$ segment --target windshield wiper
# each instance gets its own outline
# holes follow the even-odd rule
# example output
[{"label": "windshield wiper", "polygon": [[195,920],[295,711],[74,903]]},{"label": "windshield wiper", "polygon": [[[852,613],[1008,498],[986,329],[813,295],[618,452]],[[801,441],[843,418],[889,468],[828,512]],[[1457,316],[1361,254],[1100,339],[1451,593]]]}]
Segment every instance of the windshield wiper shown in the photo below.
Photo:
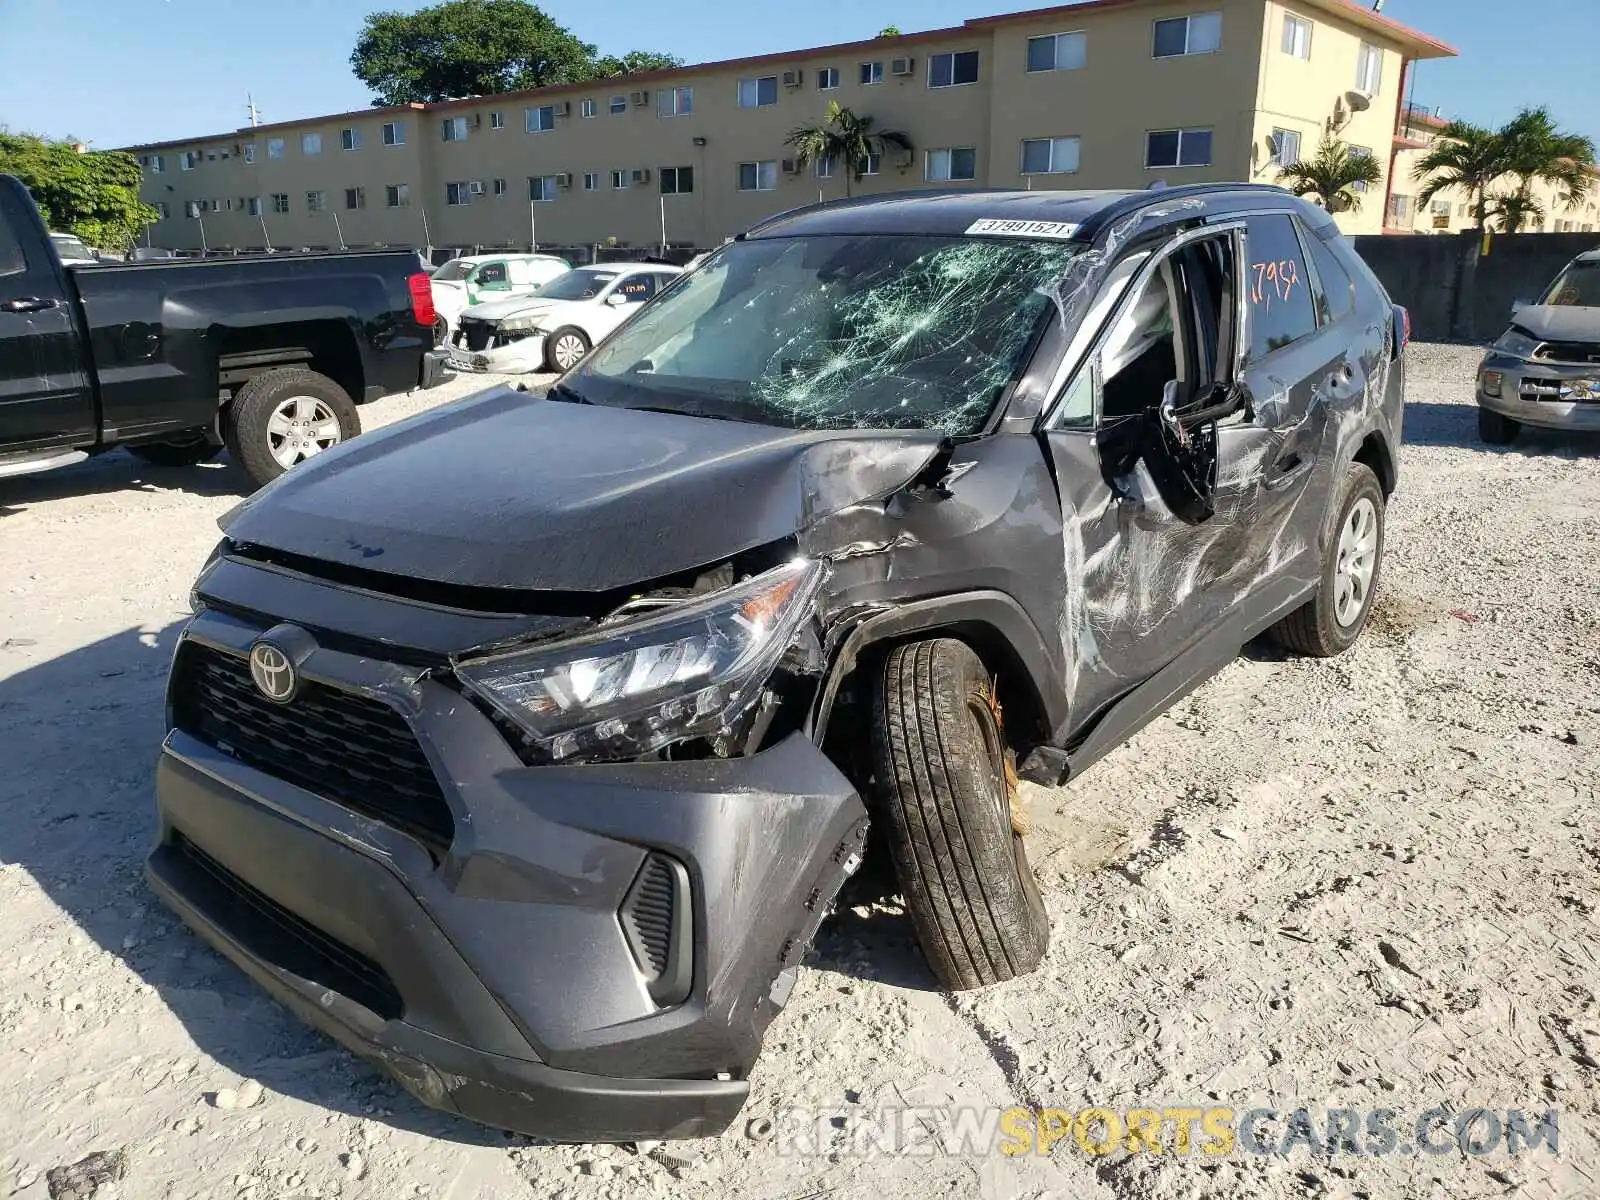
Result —
[{"label": "windshield wiper", "polygon": [[550,387],[546,393],[546,398],[577,404],[593,404],[589,399],[564,382],[558,382]]}]

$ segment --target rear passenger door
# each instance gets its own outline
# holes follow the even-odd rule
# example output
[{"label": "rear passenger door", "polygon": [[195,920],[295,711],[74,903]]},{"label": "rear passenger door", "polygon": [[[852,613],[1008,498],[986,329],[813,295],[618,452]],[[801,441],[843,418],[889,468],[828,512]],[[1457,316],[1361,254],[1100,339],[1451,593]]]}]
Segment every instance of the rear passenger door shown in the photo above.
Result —
[{"label": "rear passenger door", "polygon": [[91,380],[88,371],[88,346],[80,339],[69,294],[45,243],[31,232],[38,221],[19,188],[0,186],[0,454],[39,449],[84,447],[96,442],[97,429]]}]

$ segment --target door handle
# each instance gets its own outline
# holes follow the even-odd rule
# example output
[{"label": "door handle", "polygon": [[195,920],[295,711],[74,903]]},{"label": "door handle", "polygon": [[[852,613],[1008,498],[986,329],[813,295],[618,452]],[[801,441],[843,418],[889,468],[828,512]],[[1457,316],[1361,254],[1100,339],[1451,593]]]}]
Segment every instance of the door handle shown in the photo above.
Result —
[{"label": "door handle", "polygon": [[11,299],[0,303],[0,311],[15,313],[26,313],[47,310],[57,307],[60,303],[59,299],[35,297],[29,296]]}]

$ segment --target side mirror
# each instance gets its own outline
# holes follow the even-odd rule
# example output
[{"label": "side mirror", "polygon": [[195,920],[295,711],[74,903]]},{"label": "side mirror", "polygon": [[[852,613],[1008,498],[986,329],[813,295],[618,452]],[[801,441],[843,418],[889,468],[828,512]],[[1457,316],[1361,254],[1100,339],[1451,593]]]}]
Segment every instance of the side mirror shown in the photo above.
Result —
[{"label": "side mirror", "polygon": [[1525,309],[1533,306],[1533,301],[1525,298],[1520,298],[1513,301],[1511,308],[1511,314],[1514,319],[1517,316]]},{"label": "side mirror", "polygon": [[628,301],[628,297],[620,291],[615,291],[607,296],[605,303],[610,306],[617,307],[625,305]]},{"label": "side mirror", "polygon": [[1231,389],[1219,396],[1214,392],[1181,407],[1179,384],[1176,380],[1166,382],[1142,455],[1156,489],[1166,506],[1179,520],[1195,526],[1213,517],[1218,463],[1216,422],[1240,409],[1243,397]]}]

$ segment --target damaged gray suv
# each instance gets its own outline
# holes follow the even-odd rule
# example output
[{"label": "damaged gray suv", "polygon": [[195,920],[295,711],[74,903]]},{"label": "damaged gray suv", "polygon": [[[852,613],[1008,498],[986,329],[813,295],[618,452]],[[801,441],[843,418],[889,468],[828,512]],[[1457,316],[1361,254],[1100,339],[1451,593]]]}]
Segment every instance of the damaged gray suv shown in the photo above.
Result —
[{"label": "damaged gray suv", "polygon": [[1275,188],[1221,185],[1133,193],[929,192],[832,204],[772,218],[666,289],[541,398],[499,387],[336,448],[242,503],[199,579],[172,669],[149,882],[195,930],[295,1012],[385,1070],[425,1103],[545,1137],[597,1140],[714,1134],[739,1113],[766,1026],[787,999],[808,944],[873,835],[886,848],[930,969],[944,986],[967,989],[1030,971],[1045,951],[1049,924],[1030,869],[1017,778],[1063,784],[1268,631],[1299,652],[1331,656],[1351,646],[1368,618],[1382,560],[1385,503],[1397,484],[1406,319],[1320,211]]}]

